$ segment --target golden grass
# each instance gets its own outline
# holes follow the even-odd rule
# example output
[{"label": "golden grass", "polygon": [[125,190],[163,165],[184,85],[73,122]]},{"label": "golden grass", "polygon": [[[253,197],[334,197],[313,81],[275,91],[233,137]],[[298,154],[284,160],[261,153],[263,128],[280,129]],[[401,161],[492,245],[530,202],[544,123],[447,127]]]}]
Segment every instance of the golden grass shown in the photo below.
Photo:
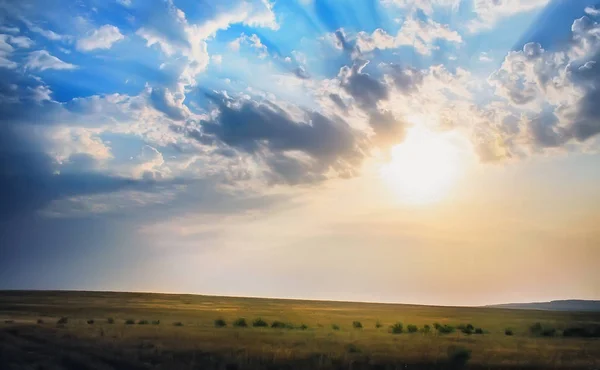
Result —
[{"label": "golden grass", "polygon": [[[308,364],[306,368],[339,368],[354,363],[368,362],[369,366],[381,364],[445,364],[448,359],[448,348],[458,346],[473,351],[469,364],[486,368],[516,368],[589,369],[600,368],[600,340],[562,337],[542,338],[531,336],[528,327],[538,321],[561,330],[574,325],[600,324],[600,313],[570,313],[473,308],[263,299],[129,293],[63,292],[0,292],[0,320],[13,319],[16,325],[35,325],[40,329],[51,330],[44,335],[73,338],[100,346],[128,348],[139,358],[150,352],[168,362],[174,352],[210,354],[244,368],[254,369],[265,363]],[[445,335],[416,333],[390,334],[388,327],[397,322],[420,326],[436,322],[453,325],[470,323],[485,330],[485,335],[468,335],[458,332]],[[252,328],[252,321],[259,317],[270,323],[275,320],[296,325],[307,324],[308,330],[261,328]],[[231,323],[240,316],[246,318],[249,328],[234,328]],[[68,324],[56,329],[56,320],[62,316],[69,317]],[[137,325],[138,320],[160,320],[160,325]],[[228,323],[226,328],[216,328],[213,321],[220,317]],[[505,336],[504,331],[508,326],[514,330],[514,336]],[[363,329],[353,329],[353,321],[361,321]],[[124,320],[131,318],[136,320],[136,325],[125,325]],[[114,324],[107,324],[108,317],[116,319]],[[339,331],[332,329],[332,323],[341,326]],[[93,326],[86,323],[88,319],[95,319]],[[38,318],[42,318],[45,324],[36,324]],[[174,322],[182,322],[182,327],[173,326]],[[376,329],[377,321],[384,325]]]}]

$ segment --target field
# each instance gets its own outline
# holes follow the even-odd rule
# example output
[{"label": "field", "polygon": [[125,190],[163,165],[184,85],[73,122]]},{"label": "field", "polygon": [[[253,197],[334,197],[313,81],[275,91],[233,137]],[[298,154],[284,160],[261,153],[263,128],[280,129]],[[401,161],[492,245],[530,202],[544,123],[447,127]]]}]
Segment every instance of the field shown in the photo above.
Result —
[{"label": "field", "polygon": [[[563,337],[563,331],[571,327],[588,327],[600,324],[600,313],[570,313],[498,309],[286,300],[132,293],[76,292],[36,292],[0,291],[0,368],[5,369],[328,369],[449,369],[456,368],[479,369],[600,369],[600,338]],[[554,336],[534,335],[529,328],[539,321],[544,328],[556,328]],[[481,328],[483,334],[467,334],[455,328],[461,324]],[[433,327],[433,323],[453,326],[456,330],[443,334]],[[389,326],[402,321],[403,333],[392,333]],[[255,328],[252,321],[261,317],[269,326]],[[248,327],[233,326],[233,322],[245,317]],[[408,333],[408,324],[417,325],[417,332]],[[281,321],[281,328],[271,328],[272,321]],[[225,327],[215,325],[215,319],[223,319]],[[505,335],[506,328],[511,328],[514,335]],[[424,325],[431,325],[430,332],[424,332]]]}]

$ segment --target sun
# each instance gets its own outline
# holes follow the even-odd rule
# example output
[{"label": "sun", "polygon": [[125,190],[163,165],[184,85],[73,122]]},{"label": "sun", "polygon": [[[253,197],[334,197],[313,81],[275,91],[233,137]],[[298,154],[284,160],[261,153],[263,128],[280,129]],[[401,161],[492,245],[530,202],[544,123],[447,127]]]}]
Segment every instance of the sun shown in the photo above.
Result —
[{"label": "sun", "polygon": [[444,198],[458,179],[462,169],[460,154],[460,149],[447,134],[433,132],[426,128],[416,126],[409,130],[404,142],[391,148],[391,161],[381,167],[380,174],[383,179],[402,202],[421,204],[436,202]]}]

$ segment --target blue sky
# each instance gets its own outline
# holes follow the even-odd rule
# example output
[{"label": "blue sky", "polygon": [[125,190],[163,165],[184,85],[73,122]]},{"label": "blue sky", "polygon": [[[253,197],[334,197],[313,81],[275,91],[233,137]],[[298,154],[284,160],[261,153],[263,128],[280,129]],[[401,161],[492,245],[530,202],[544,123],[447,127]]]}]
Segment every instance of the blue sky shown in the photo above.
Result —
[{"label": "blue sky", "polygon": [[[0,288],[144,290],[222,294],[461,304],[560,298],[600,298],[600,280],[591,261],[599,257],[596,223],[600,206],[598,154],[600,67],[600,3],[595,0],[286,0],[166,0],[0,1],[0,251]],[[417,205],[402,196],[427,189],[436,190],[435,202]],[[432,255],[466,265],[458,274],[440,264],[431,267]],[[535,260],[528,283],[517,280],[523,259]],[[460,285],[479,277],[482,287],[464,296]],[[424,169],[432,172],[407,188],[404,179],[421,176]],[[415,286],[400,283],[416,277],[421,282]],[[382,168],[393,174],[382,180]],[[566,275],[546,273],[562,268]],[[410,144],[421,134],[424,143]]]}]

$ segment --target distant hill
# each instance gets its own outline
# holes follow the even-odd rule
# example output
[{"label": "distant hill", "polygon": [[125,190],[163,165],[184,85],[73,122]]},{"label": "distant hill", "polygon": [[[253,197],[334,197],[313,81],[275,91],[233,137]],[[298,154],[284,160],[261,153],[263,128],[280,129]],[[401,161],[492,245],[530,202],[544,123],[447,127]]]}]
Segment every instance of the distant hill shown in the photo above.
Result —
[{"label": "distant hill", "polygon": [[596,311],[600,312],[600,301],[588,300],[554,300],[556,301],[544,302],[522,303],[514,303],[493,305],[485,306],[488,307],[498,308],[519,309],[546,310],[557,311]]}]

